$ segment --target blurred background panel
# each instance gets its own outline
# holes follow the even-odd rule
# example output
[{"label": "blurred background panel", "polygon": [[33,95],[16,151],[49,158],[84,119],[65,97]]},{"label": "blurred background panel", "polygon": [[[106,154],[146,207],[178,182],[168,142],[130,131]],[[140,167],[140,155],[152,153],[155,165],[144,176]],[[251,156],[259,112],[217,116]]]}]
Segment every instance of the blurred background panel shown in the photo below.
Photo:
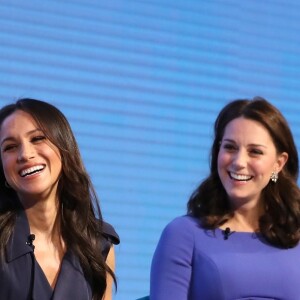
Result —
[{"label": "blurred background panel", "polygon": [[175,217],[185,213],[187,200],[198,184],[209,172],[209,152],[212,139],[213,123],[220,109],[231,100],[259,95],[265,97],[282,111],[290,124],[298,147],[300,142],[300,103],[298,99],[300,92],[300,22],[298,1],[282,0],[249,1],[157,0],[102,0],[45,0],[41,1],[1,0],[0,5],[0,106],[5,105],[21,97],[30,97],[47,101],[57,106],[68,118],[78,140],[84,161],[96,188],[105,219],[114,225],[121,237],[121,245],[116,247],[118,290],[113,299],[120,300],[136,299],[149,293],[149,275],[152,256],[163,227]]}]

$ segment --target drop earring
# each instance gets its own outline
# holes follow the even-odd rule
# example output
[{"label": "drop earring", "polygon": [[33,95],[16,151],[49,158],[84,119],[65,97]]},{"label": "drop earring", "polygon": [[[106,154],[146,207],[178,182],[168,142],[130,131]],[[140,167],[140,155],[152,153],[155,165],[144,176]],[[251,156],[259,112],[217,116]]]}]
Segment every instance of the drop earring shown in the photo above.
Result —
[{"label": "drop earring", "polygon": [[275,171],[273,171],[270,178],[272,182],[276,183],[278,179],[278,173]]}]

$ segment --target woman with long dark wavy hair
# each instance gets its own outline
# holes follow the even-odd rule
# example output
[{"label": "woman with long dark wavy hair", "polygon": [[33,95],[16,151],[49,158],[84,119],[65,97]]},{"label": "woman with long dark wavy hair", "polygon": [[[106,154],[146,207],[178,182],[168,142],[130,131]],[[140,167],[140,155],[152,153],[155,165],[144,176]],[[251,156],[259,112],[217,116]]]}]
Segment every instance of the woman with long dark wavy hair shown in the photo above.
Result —
[{"label": "woman with long dark wavy hair", "polygon": [[299,299],[300,293],[299,279],[300,275],[300,192],[297,184],[298,172],[298,155],[292,134],[287,122],[278,109],[261,97],[256,97],[252,100],[244,99],[232,101],[223,108],[216,119],[214,129],[214,139],[211,151],[210,174],[199,186],[192,195],[188,202],[186,215],[177,218],[168,224],[163,232],[152,260],[150,300],[177,299],[225,300],[240,299],[281,299],[290,300]]},{"label": "woman with long dark wavy hair", "polygon": [[113,244],[119,244],[119,238],[112,226],[103,221],[95,191],[83,164],[77,144],[67,119],[56,107],[46,102],[33,99],[20,99],[16,103],[5,106],[0,111],[0,143],[1,159],[0,182],[0,299],[12,300],[33,299],[43,300],[74,299],[110,300],[112,296],[112,285],[116,281],[114,273],[114,251]]}]

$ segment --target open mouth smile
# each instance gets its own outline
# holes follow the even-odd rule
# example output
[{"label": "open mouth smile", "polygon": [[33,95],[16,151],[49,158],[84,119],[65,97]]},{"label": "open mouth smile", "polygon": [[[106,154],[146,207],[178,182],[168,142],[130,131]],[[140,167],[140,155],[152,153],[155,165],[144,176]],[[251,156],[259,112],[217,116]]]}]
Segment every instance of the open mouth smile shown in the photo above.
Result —
[{"label": "open mouth smile", "polygon": [[31,167],[20,171],[19,173],[21,177],[24,177],[29,176],[40,172],[46,167],[43,165],[38,165]]},{"label": "open mouth smile", "polygon": [[238,181],[248,181],[252,179],[253,177],[253,176],[241,174],[234,173],[232,172],[228,172],[229,175],[231,179]]}]

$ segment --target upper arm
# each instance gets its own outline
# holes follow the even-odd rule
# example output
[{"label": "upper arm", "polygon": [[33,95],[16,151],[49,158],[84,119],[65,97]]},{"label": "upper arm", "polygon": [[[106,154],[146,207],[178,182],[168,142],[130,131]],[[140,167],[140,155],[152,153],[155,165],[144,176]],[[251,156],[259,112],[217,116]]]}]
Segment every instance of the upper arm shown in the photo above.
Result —
[{"label": "upper arm", "polygon": [[[103,300],[111,300],[112,298],[112,294],[113,286],[114,282],[112,277],[108,272],[107,277],[107,286],[105,294],[103,298]],[[106,261],[106,262],[110,269],[114,272],[115,270],[115,255],[114,246],[112,245],[108,253],[108,255]]]},{"label": "upper arm", "polygon": [[115,270],[115,252],[113,244],[110,249],[107,257],[106,262],[110,269],[113,271]]},{"label": "upper arm", "polygon": [[150,296],[154,300],[172,299],[174,300],[178,299],[183,300],[188,298],[189,287],[190,283],[192,268],[192,259],[194,244],[194,240],[192,230],[186,226],[188,226],[185,218],[179,218],[169,224],[165,229],[162,234],[153,257],[151,269]]},{"label": "upper arm", "polygon": [[[115,272],[115,255],[114,244],[117,245],[121,242],[118,235],[113,226],[108,223],[103,221],[102,223],[103,245],[102,254],[105,259],[106,256],[106,263],[109,268],[114,272]],[[114,281],[112,277],[108,272],[107,274],[107,286],[105,294],[103,298],[103,300],[111,300],[112,298],[112,293],[113,289]]]}]

